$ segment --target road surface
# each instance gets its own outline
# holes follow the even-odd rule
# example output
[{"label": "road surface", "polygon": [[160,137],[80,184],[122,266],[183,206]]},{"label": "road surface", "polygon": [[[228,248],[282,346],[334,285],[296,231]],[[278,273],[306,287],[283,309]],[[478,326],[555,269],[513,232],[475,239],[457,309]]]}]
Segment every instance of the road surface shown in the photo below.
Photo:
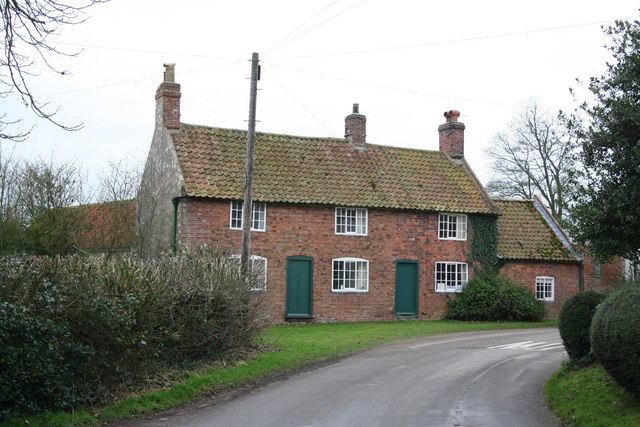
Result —
[{"label": "road surface", "polygon": [[546,407],[543,395],[544,384],[566,356],[557,329],[541,329],[453,334],[408,341],[367,351],[344,359],[333,365],[300,374],[268,385],[235,399],[213,405],[202,402],[200,407],[185,408],[149,419],[135,421],[135,426],[263,426],[267,427],[320,426],[425,426],[495,427],[560,426],[559,422]]}]

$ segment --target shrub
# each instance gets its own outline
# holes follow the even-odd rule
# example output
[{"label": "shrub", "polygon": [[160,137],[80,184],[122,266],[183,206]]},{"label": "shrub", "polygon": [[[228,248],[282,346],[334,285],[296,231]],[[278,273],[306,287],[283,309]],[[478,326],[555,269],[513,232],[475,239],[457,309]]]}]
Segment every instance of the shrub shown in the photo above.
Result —
[{"label": "shrub", "polygon": [[640,398],[640,283],[634,283],[621,286],[613,291],[596,310],[591,327],[591,340],[592,350],[596,358],[618,383],[629,392]]},{"label": "shrub", "polygon": [[22,414],[53,409],[70,407],[75,403],[89,400],[92,396],[90,391],[78,377],[78,373],[82,372],[91,356],[91,349],[74,341],[66,324],[57,324],[49,319],[31,315],[25,307],[0,301],[0,379],[0,419],[11,414]]},{"label": "shrub", "polygon": [[463,292],[456,299],[449,302],[446,318],[460,320],[507,321],[541,321],[547,312],[544,302],[537,300],[531,291],[510,281],[506,278],[498,275],[489,275],[475,278],[466,285]]},{"label": "shrub", "polygon": [[573,362],[580,362],[589,363],[592,358],[591,352],[590,331],[591,322],[597,306],[604,300],[606,295],[588,290],[587,292],[581,292],[569,298],[564,304],[560,312],[559,319],[559,331],[564,345],[570,358]]},{"label": "shrub", "polygon": [[[49,349],[36,356],[30,369],[42,369],[45,378],[56,377],[54,382],[47,380],[41,394],[22,399],[19,388],[20,377],[8,378],[0,396],[16,394],[15,413],[67,407],[82,402],[102,402],[119,389],[140,384],[168,367],[221,357],[240,348],[250,346],[257,331],[256,310],[259,295],[250,292],[251,283],[243,284],[237,262],[222,251],[203,250],[149,260],[125,254],[107,256],[29,257],[0,258],[0,303],[4,302],[4,309],[18,312],[14,320],[4,322],[0,345],[4,349],[16,343],[15,354],[26,354],[28,347],[51,345]],[[68,398],[64,390],[73,390],[74,399]],[[10,372],[1,365],[0,373]],[[25,336],[17,334],[23,326]],[[23,375],[27,368],[16,374]]]}]

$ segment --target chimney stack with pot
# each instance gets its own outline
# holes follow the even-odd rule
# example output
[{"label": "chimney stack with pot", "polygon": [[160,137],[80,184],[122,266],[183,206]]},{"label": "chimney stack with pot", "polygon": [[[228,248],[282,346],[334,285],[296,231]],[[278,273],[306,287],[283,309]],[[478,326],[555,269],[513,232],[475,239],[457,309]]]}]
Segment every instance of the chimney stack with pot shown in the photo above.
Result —
[{"label": "chimney stack with pot", "polygon": [[439,135],[439,150],[445,152],[453,159],[462,159],[464,156],[464,133],[465,125],[457,120],[460,115],[460,112],[456,110],[449,110],[444,113],[444,117],[446,118],[446,122],[438,127]]},{"label": "chimney stack with pot", "polygon": [[160,123],[156,123],[161,127],[163,126],[169,129],[180,129],[180,101],[181,93],[179,84],[175,83],[175,64],[164,64],[165,69],[164,74],[164,80],[159,86],[156,92],[156,119]]},{"label": "chimney stack with pot", "polygon": [[359,104],[354,103],[352,113],[345,118],[345,137],[354,145],[358,147],[366,147],[366,116],[359,113]]}]

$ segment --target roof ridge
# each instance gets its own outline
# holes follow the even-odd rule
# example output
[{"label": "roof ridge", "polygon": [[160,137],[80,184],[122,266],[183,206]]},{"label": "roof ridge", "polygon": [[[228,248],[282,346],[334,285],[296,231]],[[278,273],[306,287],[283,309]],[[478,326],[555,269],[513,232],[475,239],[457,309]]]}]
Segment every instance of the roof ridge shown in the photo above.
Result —
[{"label": "roof ridge", "polygon": [[[296,135],[272,132],[260,131],[256,131],[256,135],[265,135],[277,137],[284,137],[292,139],[301,139],[317,141],[331,141],[348,143],[347,138],[312,136]],[[366,143],[366,146],[387,149],[412,151],[422,153],[443,153],[442,151],[435,149],[424,149],[412,147],[397,146],[386,144]],[[244,129],[231,128],[194,124],[181,122],[181,125],[212,130],[216,130],[238,132],[247,134],[248,130]]]}]

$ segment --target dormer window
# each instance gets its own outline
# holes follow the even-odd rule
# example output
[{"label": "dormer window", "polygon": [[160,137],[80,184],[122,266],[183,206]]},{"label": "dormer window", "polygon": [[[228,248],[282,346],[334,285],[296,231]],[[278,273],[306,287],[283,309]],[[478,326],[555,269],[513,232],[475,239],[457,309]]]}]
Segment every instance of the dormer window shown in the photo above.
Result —
[{"label": "dormer window", "polygon": [[446,240],[467,240],[467,216],[463,214],[455,214],[441,213],[439,216],[439,239]]},{"label": "dormer window", "polygon": [[368,225],[367,226],[368,218],[368,214],[367,209],[361,208],[355,208],[337,207],[335,211],[335,234],[356,235],[367,235]]}]

